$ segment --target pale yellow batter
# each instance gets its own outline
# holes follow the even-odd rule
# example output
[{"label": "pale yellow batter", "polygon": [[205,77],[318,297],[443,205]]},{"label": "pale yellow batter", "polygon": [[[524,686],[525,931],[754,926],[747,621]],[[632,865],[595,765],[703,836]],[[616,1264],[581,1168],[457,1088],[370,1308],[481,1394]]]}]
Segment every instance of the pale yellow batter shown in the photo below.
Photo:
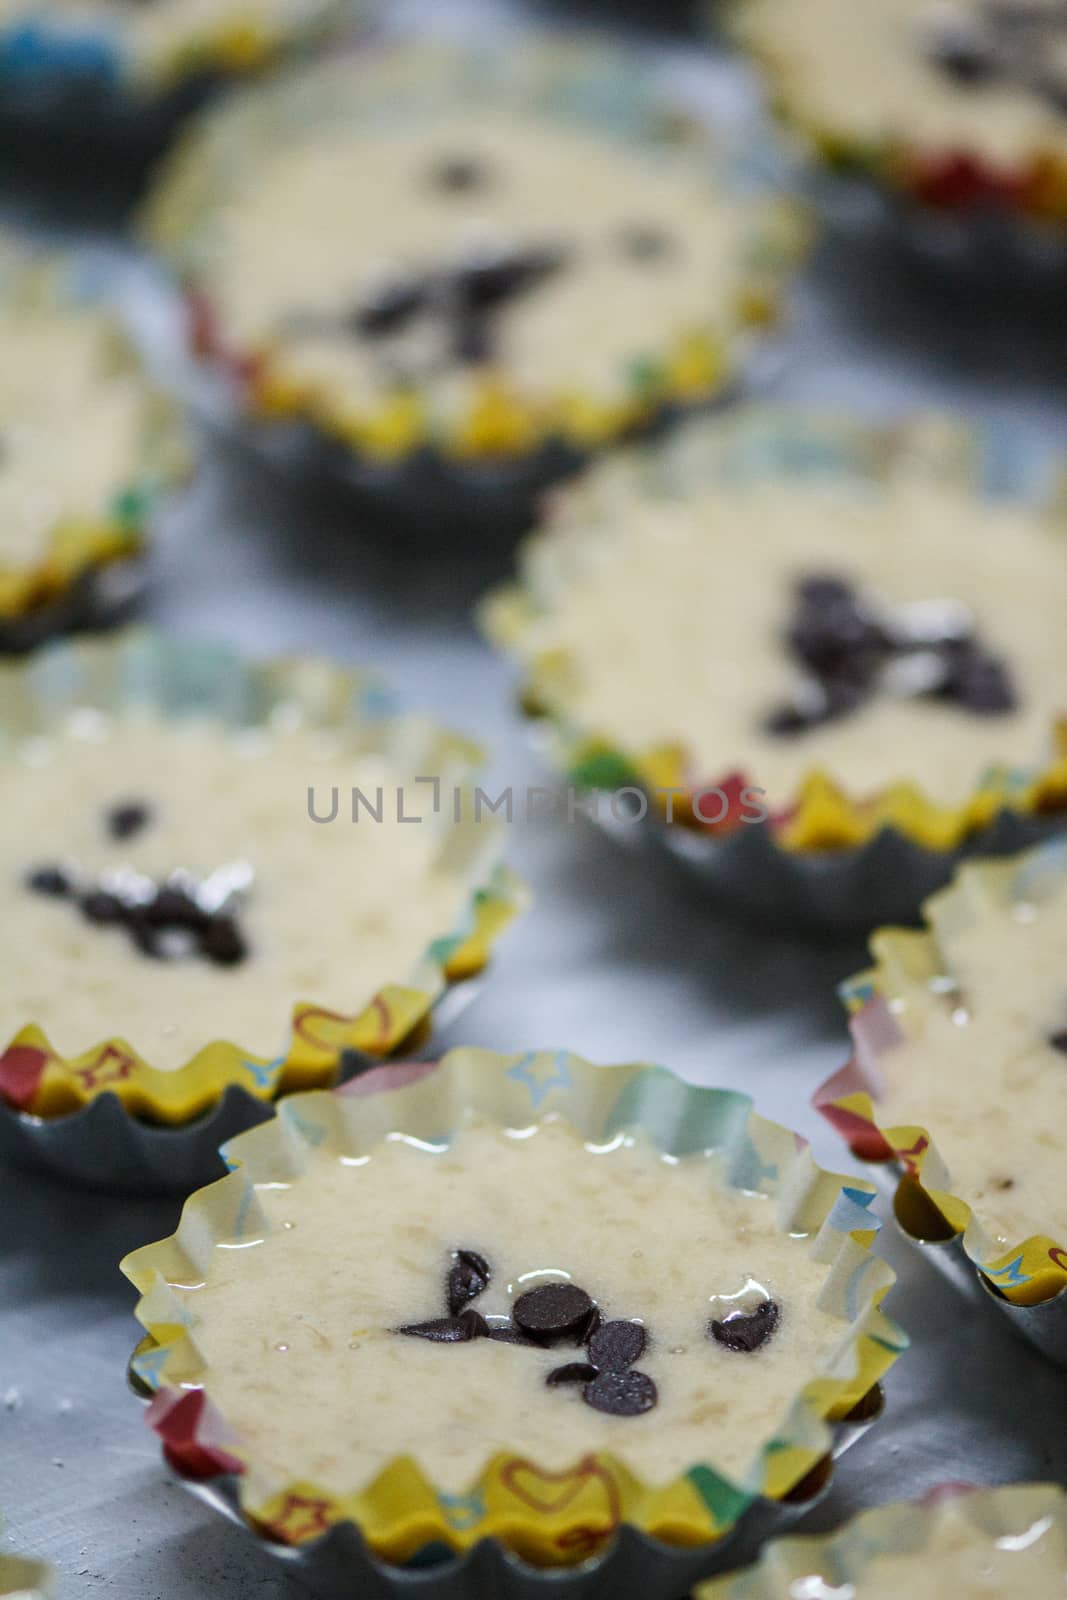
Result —
[{"label": "pale yellow batter", "polygon": [[[884,484],[830,478],[711,486],[674,499],[642,482],[639,474],[609,463],[559,504],[554,525],[530,542],[522,571],[535,615],[518,646],[526,661],[551,663],[552,693],[573,725],[634,754],[675,742],[686,749],[691,779],[709,783],[742,770],[775,811],[789,804],[813,769],[825,771],[855,797],[869,797],[900,781],[912,781],[937,803],[962,804],[990,766],[1037,768],[1051,759],[1053,718],[1067,708],[1062,619],[1067,597],[1067,540],[1021,509],[983,502],[975,493],[919,474]],[[845,577],[883,604],[952,599],[969,607],[984,646],[1008,664],[1018,696],[1015,710],[1003,715],[979,715],[951,702],[877,694],[852,713],[787,738],[765,732],[765,717],[789,697],[799,670],[783,639],[792,616],[794,580],[824,572]]]},{"label": "pale yellow batter", "polygon": [[[206,721],[165,722],[148,713],[112,719],[84,711],[53,734],[27,742],[3,762],[0,791],[4,827],[0,851],[6,929],[0,1001],[0,1039],[7,1040],[27,1022],[38,1022],[60,1054],[76,1054],[118,1033],[156,1067],[175,1070],[211,1039],[227,1039],[268,1058],[286,1048],[294,1003],[305,1000],[348,1015],[363,1008],[384,982],[406,982],[432,941],[451,932],[465,905],[466,885],[441,863],[444,827],[430,818],[418,825],[396,823],[396,786],[408,777],[343,737],[300,726],[236,734]],[[80,882],[130,868],[158,882],[180,867],[202,882],[219,868],[244,863],[250,870],[250,886],[237,907],[249,957],[235,966],[215,965],[194,955],[159,961],[140,952],[121,929],[89,923],[69,899],[48,897],[25,886],[28,871],[58,863]],[[147,824],[127,839],[113,839],[105,822],[109,807],[141,801],[150,809]],[[383,821],[350,822],[350,789],[355,784],[371,797],[383,786]],[[332,786],[339,786],[339,817],[328,825],[309,820],[307,790],[314,785],[318,815],[329,815]],[[426,811],[427,789],[405,787],[405,815]]]},{"label": "pale yellow batter", "polygon": [[[407,1453],[446,1491],[464,1490],[496,1450],[518,1451],[548,1470],[563,1469],[590,1451],[609,1450],[647,1481],[665,1482],[699,1461],[736,1476],[754,1461],[807,1381],[826,1367],[845,1330],[817,1304],[826,1271],[811,1258],[804,1239],[778,1232],[772,1200],[724,1189],[704,1156],[675,1160],[628,1136],[598,1150],[559,1121],[511,1132],[471,1117],[447,1147],[434,1148],[396,1134],[362,1158],[315,1155],[296,1181],[256,1187],[269,1228],[215,1246],[205,1285],[177,1290],[196,1319],[190,1333],[204,1362],[204,1386],[261,1473],[288,1481],[303,1479],[338,1494],[359,1491],[395,1456]],[[584,1403],[580,1386],[546,1387],[545,1376],[559,1364],[587,1358],[573,1343],[545,1350],[480,1338],[464,1344],[435,1344],[394,1330],[442,1315],[445,1276],[455,1249],[480,1251],[492,1270],[490,1286],[471,1304],[488,1318],[507,1318],[517,1295],[551,1280],[574,1282],[597,1301],[606,1317],[641,1321],[649,1342],[637,1365],[658,1387],[658,1404],[640,1417],[606,1416]],[[774,1335],[754,1353],[727,1350],[706,1336],[708,1320],[754,1306],[770,1295],[781,1317]]]},{"label": "pale yellow batter", "polygon": [[[735,9],[737,32],[771,66],[777,90],[790,114],[803,126],[832,133],[854,144],[878,147],[886,142],[943,153],[970,152],[1009,172],[1024,167],[1037,152],[1052,152],[1067,158],[1067,115],[1028,88],[1010,81],[959,85],[930,59],[929,46],[938,26],[982,15],[982,0],[743,0]],[[1022,10],[1028,0],[1015,0]]]}]

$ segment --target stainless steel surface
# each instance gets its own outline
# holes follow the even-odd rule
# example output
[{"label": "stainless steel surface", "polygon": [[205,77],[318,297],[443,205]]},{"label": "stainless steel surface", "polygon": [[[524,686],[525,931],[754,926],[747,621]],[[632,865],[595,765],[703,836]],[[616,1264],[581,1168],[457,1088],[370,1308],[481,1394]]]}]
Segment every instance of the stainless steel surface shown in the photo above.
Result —
[{"label": "stainless steel surface", "polygon": [[[137,1334],[132,1293],[115,1266],[125,1252],[174,1228],[176,1201],[107,1199],[0,1166],[0,1504],[6,1516],[0,1547],[39,1553],[58,1565],[60,1600],[105,1593],[113,1600],[296,1600],[302,1591],[268,1559],[169,1480],[124,1373]],[[534,887],[536,905],[507,935],[478,1001],[441,1040],[505,1049],[563,1045],[598,1059],[658,1058],[695,1080],[737,1086],[755,1095],[758,1109],[811,1135],[824,1163],[849,1165],[836,1138],[808,1108],[808,1097],[848,1052],[834,984],[863,964],[864,948],[765,934],[711,914],[666,863],[633,860],[587,824],[560,820],[514,827],[512,862]],[[512,709],[509,674],[474,634],[468,604],[508,570],[508,549],[487,545],[436,566],[393,557],[381,538],[361,542],[359,526],[321,516],[239,461],[216,454],[168,523],[155,562],[151,615],[187,635],[213,633],[259,654],[307,648],[379,665],[411,700],[496,746],[495,781],[520,785],[547,782]],[[908,405],[951,404],[1013,427],[1023,448],[1067,441],[1067,334],[1012,312],[1010,293],[988,308],[911,273],[885,243],[831,240],[798,288],[777,391],[787,397],[879,416]],[[902,1280],[887,1308],[912,1333],[913,1347],[889,1376],[887,1416],[847,1454],[829,1494],[803,1525],[827,1529],[854,1510],[949,1479],[1067,1478],[1063,1374],[1016,1338],[993,1307],[972,1309],[921,1257],[888,1232],[885,1246]],[[747,101],[743,74],[690,61],[676,43],[681,75],[732,114]],[[448,19],[467,24],[487,7],[450,5]]]}]

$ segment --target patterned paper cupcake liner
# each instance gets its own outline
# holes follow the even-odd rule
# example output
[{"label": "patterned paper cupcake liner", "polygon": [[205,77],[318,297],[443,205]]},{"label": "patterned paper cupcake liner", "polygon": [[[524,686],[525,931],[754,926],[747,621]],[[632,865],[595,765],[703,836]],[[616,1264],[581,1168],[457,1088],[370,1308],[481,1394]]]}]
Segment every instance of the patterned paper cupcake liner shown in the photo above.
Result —
[{"label": "patterned paper cupcake liner", "polygon": [[[271,1060],[224,1040],[209,1041],[177,1071],[158,1070],[119,1034],[67,1058],[57,1052],[40,1026],[30,1018],[0,1054],[0,1148],[93,1181],[130,1180],[171,1187],[194,1174],[219,1172],[213,1154],[219,1140],[260,1117],[279,1095],[334,1082],[342,1066],[385,1057],[422,1035],[440,998],[484,969],[495,938],[523,904],[525,890],[500,863],[502,829],[474,819],[473,808],[464,804],[460,824],[439,816],[440,858],[466,887],[466,900],[454,926],[442,931],[414,966],[343,1014],[294,999],[290,1036],[281,1054]],[[52,647],[23,669],[0,674],[0,738],[10,744],[54,725],[76,709],[151,705],[168,716],[208,713],[232,728],[265,726],[282,709],[317,727],[350,729],[363,750],[454,781],[462,793],[482,762],[477,747],[420,719],[396,713],[378,681],[324,662],[291,660],[249,665],[223,648],[191,645],[137,630],[105,640]]]},{"label": "patterned paper cupcake liner", "polygon": [[[534,521],[538,494],[609,444],[663,427],[679,412],[708,405],[729,394],[753,363],[763,333],[779,319],[782,287],[803,253],[806,231],[795,203],[773,191],[749,141],[733,150],[696,126],[630,56],[561,39],[526,39],[520,48],[446,53],[428,48],[384,55],[356,95],[342,64],[321,68],[206,116],[172,157],[145,214],[146,235],[183,278],[187,293],[189,351],[202,380],[192,387],[210,414],[268,460],[358,497],[369,511],[416,533],[475,524],[522,530]],[[284,349],[234,349],[205,274],[216,209],[254,167],[265,145],[334,123],[369,128],[468,101],[474,96],[588,127],[642,151],[694,144],[706,147],[709,177],[753,217],[730,304],[710,309],[707,327],[687,330],[656,359],[632,360],[616,395],[525,396],[500,372],[483,374],[463,400],[434,404],[416,390],[399,390],[367,411],[340,394],[314,392],[287,377]]]},{"label": "patterned paper cupcake liner", "polygon": [[[847,1424],[839,1446],[880,1409],[879,1380],[907,1343],[880,1308],[894,1274],[870,1249],[879,1223],[870,1213],[871,1190],[819,1170],[802,1140],[754,1114],[746,1096],[687,1085],[660,1067],[595,1067],[563,1051],[501,1057],[485,1051],[456,1050],[438,1067],[414,1064],[379,1068],[334,1093],[309,1094],[282,1102],[276,1120],[238,1139],[225,1152],[232,1176],[189,1200],[178,1234],[129,1257],[122,1267],[143,1295],[137,1314],[148,1334],[131,1363],[134,1382],[155,1395],[148,1413],[171,1465],[208,1501],[244,1525],[324,1596],[421,1592],[469,1598],[490,1591],[529,1596],[564,1586],[569,1594],[650,1592],[642,1583],[680,1592],[695,1577],[714,1571],[751,1531],[778,1525],[826,1484],[835,1447],[830,1424]],[[411,1460],[394,1462],[361,1492],[339,1501],[311,1485],[290,1484],[263,1473],[215,1409],[189,1337],[190,1317],[169,1286],[200,1272],[216,1243],[260,1222],[255,1185],[299,1176],[316,1148],[356,1155],[397,1129],[439,1138],[471,1108],[505,1126],[523,1126],[547,1114],[561,1114],[597,1144],[624,1130],[642,1128],[664,1152],[714,1157],[728,1187],[771,1195],[781,1231],[811,1236],[811,1253],[828,1268],[819,1306],[842,1321],[842,1336],[828,1368],[813,1374],[743,1480],[735,1482],[700,1464],[667,1486],[651,1488],[610,1456],[591,1455],[570,1473],[548,1474],[518,1456],[497,1455],[461,1499],[438,1492]]]},{"label": "patterned paper cupcake liner", "polygon": [[[586,544],[531,538],[519,582],[490,596],[481,611],[490,640],[523,663],[521,702],[551,760],[574,788],[598,794],[603,802],[589,808],[598,824],[639,850],[674,860],[725,904],[754,919],[845,934],[889,922],[913,922],[923,899],[947,882],[956,864],[974,854],[1013,852],[1067,827],[1067,704],[1063,725],[1049,730],[1054,757],[1035,769],[993,768],[982,775],[967,803],[953,809],[934,803],[911,776],[874,796],[851,796],[829,772],[812,771],[786,810],[759,823],[745,819],[745,795],[754,779],[736,769],[705,777],[694,772],[685,751],[674,745],[629,750],[577,723],[568,710],[567,661],[554,652],[540,655],[525,648],[538,623],[541,591],[564,588],[601,535],[591,527]],[[961,483],[994,499],[1016,500],[1061,523],[1065,486],[1048,462],[1002,431],[971,432],[937,417],[877,428],[765,407],[747,407],[687,440],[685,430],[655,449],[633,451],[611,464],[618,491],[631,482],[635,496],[680,485],[846,476],[885,484],[900,470]],[[639,790],[647,799],[647,814],[639,825],[610,807],[608,797],[619,790]],[[706,822],[705,796],[711,796],[720,820]],[[656,792],[675,794],[669,816]]]},{"label": "patterned paper cupcake liner", "polygon": [[[850,1011],[854,1053],[848,1064],[821,1087],[813,1102],[861,1159],[874,1164],[881,1187],[892,1194],[895,1217],[901,1229],[953,1283],[978,1299],[992,1300],[1019,1331],[1058,1364],[1067,1365],[1067,1241],[1036,1233],[1006,1248],[988,1235],[964,1198],[954,1193],[951,1170],[937,1148],[935,1129],[883,1126],[878,1114],[879,1057],[904,1040],[892,1009],[894,971],[936,979],[942,962],[933,934],[888,929],[874,941],[879,965],[846,984],[843,994]],[[1026,900],[1067,876],[1067,843],[1060,841],[1014,862],[972,864],[940,899],[938,917],[964,925],[974,916],[970,908],[972,887],[1010,903]]]},{"label": "patterned paper cupcake liner", "polygon": [[[126,612],[143,588],[147,529],[165,493],[176,485],[188,467],[184,436],[173,404],[152,388],[146,376],[143,426],[137,460],[130,463],[126,480],[116,483],[107,514],[68,516],[55,529],[46,556],[32,566],[0,569],[0,654],[25,653],[56,634],[108,626]],[[9,309],[85,308],[92,314],[102,302],[88,259],[72,254],[37,257],[4,236],[0,240],[0,303]],[[115,319],[114,360],[125,370],[135,371],[139,360]]]},{"label": "patterned paper cupcake liner", "polygon": [[[801,1594],[862,1594],[865,1575],[874,1576],[879,1562],[890,1557],[919,1555],[927,1551],[948,1522],[960,1518],[997,1548],[1002,1560],[1031,1549],[1033,1538],[1058,1529],[1059,1550],[1050,1539],[1049,1593],[1063,1583],[1062,1554],[1067,1534],[1067,1496],[1059,1485],[1048,1483],[985,1488],[963,1484],[949,1484],[933,1489],[919,1501],[877,1507],[854,1518],[833,1535],[794,1536],[771,1544],[754,1567],[722,1578],[699,1589],[694,1600],[788,1600]],[[1017,1593],[1030,1592],[1023,1583]]]}]

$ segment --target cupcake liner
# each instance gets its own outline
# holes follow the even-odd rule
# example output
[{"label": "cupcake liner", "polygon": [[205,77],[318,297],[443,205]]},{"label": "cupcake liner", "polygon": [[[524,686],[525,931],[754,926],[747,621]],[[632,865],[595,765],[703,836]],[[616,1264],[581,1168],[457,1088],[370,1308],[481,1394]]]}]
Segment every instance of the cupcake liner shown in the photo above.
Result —
[{"label": "cupcake liner", "polygon": [[[842,993],[852,1013],[853,1058],[818,1090],[813,1103],[844,1137],[857,1157],[872,1164],[883,1191],[892,1194],[894,1213],[901,1230],[950,1281],[977,1300],[993,1300],[1018,1331],[1058,1364],[1067,1366],[1067,1243],[1041,1233],[1016,1241],[1007,1250],[988,1236],[964,1199],[952,1191],[952,1175],[936,1144],[936,1129],[883,1126],[878,1116],[879,1057],[904,1039],[890,1005],[893,968],[917,974],[938,972],[938,950],[933,936],[888,929],[878,937],[879,965],[846,984]],[[1067,872],[1067,843],[1057,842],[1016,862],[977,864],[969,867],[939,901],[939,916],[967,925],[973,914],[968,908],[972,893],[993,893],[1009,902],[1040,894],[1042,887],[1061,882]]]},{"label": "cupcake liner", "polygon": [[[171,158],[143,219],[149,241],[171,262],[186,285],[189,352],[206,384],[191,384],[211,418],[271,462],[355,496],[368,513],[421,538],[462,531],[473,519],[475,526],[518,532],[535,520],[539,493],[610,443],[667,425],[677,413],[725,398],[753,361],[757,335],[778,319],[782,286],[802,253],[805,232],[794,204],[774,195],[749,146],[732,149],[687,121],[677,104],[623,53],[590,49],[566,38],[527,40],[517,49],[453,52],[411,47],[385,56],[356,92],[343,71],[318,69],[204,118]],[[578,392],[561,398],[525,397],[504,376],[484,374],[463,403],[434,416],[426,396],[400,390],[358,417],[342,396],[316,395],[288,378],[282,351],[235,350],[211,298],[208,265],[215,212],[268,145],[318,126],[402,124],[436,106],[461,105],[473,96],[593,129],[642,151],[700,139],[708,152],[708,170],[728,195],[753,212],[741,278],[728,305],[709,308],[708,325],[681,336],[652,363],[634,361],[628,388],[609,401]]]},{"label": "cupcake liner", "polygon": [[[435,1005],[452,989],[485,968],[494,939],[525,901],[524,888],[500,863],[503,829],[474,818],[471,806],[463,805],[464,822],[438,821],[441,858],[468,890],[454,926],[444,930],[414,966],[343,1015],[294,999],[291,1036],[281,1055],[271,1061],[228,1042],[210,1041],[178,1071],[157,1070],[119,1034],[67,1059],[60,1056],[31,1017],[0,1054],[0,1149],[90,1181],[182,1186],[189,1173],[217,1175],[217,1142],[261,1115],[280,1094],[332,1082],[343,1065],[386,1057],[425,1032]],[[317,727],[351,729],[362,749],[452,781],[463,794],[482,760],[478,748],[420,719],[395,713],[380,685],[367,676],[310,660],[247,664],[222,647],[194,646],[136,630],[106,640],[51,647],[23,670],[0,674],[0,742],[22,739],[86,705],[107,710],[147,704],[170,716],[207,712],[234,729],[261,726],[282,709]]]},{"label": "cupcake liner", "polygon": [[[847,1424],[835,1447],[843,1448],[880,1408],[878,1381],[907,1343],[880,1308],[894,1274],[870,1249],[878,1224],[870,1212],[871,1190],[821,1171],[797,1136],[755,1115],[744,1095],[689,1086],[657,1066],[596,1067],[562,1051],[503,1057],[484,1051],[456,1050],[436,1068],[426,1062],[377,1068],[336,1093],[313,1093],[282,1102],[276,1120],[236,1140],[225,1152],[232,1176],[189,1200],[177,1235],[128,1257],[122,1266],[143,1296],[136,1313],[148,1333],[130,1365],[136,1383],[155,1394],[149,1414],[170,1463],[204,1499],[244,1526],[322,1595],[391,1594],[431,1588],[443,1595],[544,1592],[546,1585],[574,1592],[648,1593],[645,1583],[680,1592],[696,1576],[713,1571],[741,1540],[800,1513],[828,1480],[835,1443],[829,1423]],[[256,1209],[255,1184],[298,1176],[315,1148],[356,1154],[398,1128],[439,1139],[470,1107],[507,1126],[525,1126],[532,1116],[561,1113],[587,1137],[602,1143],[624,1129],[641,1127],[663,1151],[721,1156],[727,1185],[774,1196],[779,1228],[812,1235],[811,1253],[829,1269],[819,1304],[848,1325],[827,1369],[811,1378],[742,1483],[698,1465],[667,1487],[647,1488],[609,1456],[590,1456],[570,1474],[545,1474],[523,1459],[501,1455],[491,1460],[458,1514],[454,1497],[440,1496],[411,1460],[394,1462],[362,1493],[339,1502],[317,1490],[264,1478],[199,1386],[189,1315],[170,1288],[198,1261],[198,1272],[218,1239],[237,1237]],[[517,1470],[552,1482],[551,1509],[513,1485]],[[560,1569],[556,1562],[579,1559],[566,1531],[576,1517],[585,1531],[580,1564]],[[181,1389],[168,1383],[179,1366],[184,1373]]]},{"label": "cupcake liner", "polygon": [[[825,1593],[862,1593],[864,1577],[881,1559],[924,1552],[947,1521],[962,1518],[996,1545],[1002,1558],[1030,1548],[1032,1530],[1057,1528],[1060,1535],[1060,1559],[1067,1532],[1067,1495],[1058,1484],[1046,1483],[985,1488],[963,1484],[940,1485],[918,1501],[877,1507],[857,1515],[834,1534],[800,1536],[773,1543],[754,1567],[722,1578],[698,1590],[695,1600],[789,1600],[803,1591],[796,1585],[807,1582],[806,1592],[816,1593],[814,1584],[826,1579]],[[1049,1566],[1050,1577],[1062,1583],[1062,1570]]]},{"label": "cupcake liner", "polygon": [[[947,882],[956,864],[974,854],[1013,852],[1067,827],[1067,724],[1049,731],[1056,756],[1035,770],[992,769],[982,776],[968,802],[954,810],[935,805],[908,777],[875,797],[849,795],[828,772],[812,771],[786,812],[756,823],[745,815],[749,775],[733,770],[706,777],[696,774],[680,748],[627,749],[574,722],[567,710],[567,661],[527,646],[536,635],[542,592],[561,589],[596,549],[600,532],[592,528],[583,542],[534,535],[520,559],[520,580],[488,597],[480,616],[490,640],[520,661],[524,677],[520,698],[540,743],[574,790],[591,793],[591,819],[638,849],[671,859],[730,908],[759,920],[842,935],[885,922],[913,922],[924,897]],[[684,430],[654,450],[634,451],[612,463],[614,494],[662,492],[684,485],[841,476],[885,484],[900,472],[954,481],[986,496],[1025,503],[1060,526],[1064,486],[1049,466],[1006,430],[969,431],[936,416],[878,428],[755,405],[724,417],[716,429]],[[608,798],[617,790],[642,791],[648,812],[635,824],[630,806],[621,817]],[[717,823],[700,821],[701,794],[726,796],[727,814]],[[676,795],[669,813],[654,792],[674,789]]]},{"label": "cupcake liner", "polygon": [[[36,648],[45,640],[71,631],[100,629],[115,623],[132,607],[144,587],[147,529],[163,497],[184,476],[187,466],[184,432],[172,403],[152,389],[146,375],[142,426],[137,461],[131,464],[128,478],[115,484],[110,506],[103,512],[72,512],[55,526],[48,551],[34,567],[5,569],[0,594],[0,654],[21,654]],[[7,238],[0,238],[0,305],[7,310],[79,310],[95,314],[103,303],[90,261],[73,253],[49,256],[31,254]],[[113,329],[113,359],[124,369],[135,369],[139,361],[115,317]]]}]

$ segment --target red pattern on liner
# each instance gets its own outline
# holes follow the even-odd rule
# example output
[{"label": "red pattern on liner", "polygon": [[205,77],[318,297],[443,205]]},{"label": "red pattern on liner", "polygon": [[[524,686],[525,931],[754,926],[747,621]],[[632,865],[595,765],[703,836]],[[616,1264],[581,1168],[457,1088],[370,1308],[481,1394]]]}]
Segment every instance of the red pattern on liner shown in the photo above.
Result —
[{"label": "red pattern on liner", "polygon": [[209,1442],[208,1434],[222,1430],[221,1422],[214,1415],[203,1390],[197,1389],[176,1395],[174,1391],[161,1391],[148,1409],[147,1419],[162,1440],[165,1459],[180,1476],[195,1481],[206,1481],[221,1475],[238,1474],[244,1471],[242,1462],[216,1444]]},{"label": "red pattern on liner", "polygon": [[0,1058],[0,1096],[18,1110],[27,1110],[34,1101],[46,1068],[51,1058],[50,1053],[36,1046],[22,1044],[11,1044]]}]

